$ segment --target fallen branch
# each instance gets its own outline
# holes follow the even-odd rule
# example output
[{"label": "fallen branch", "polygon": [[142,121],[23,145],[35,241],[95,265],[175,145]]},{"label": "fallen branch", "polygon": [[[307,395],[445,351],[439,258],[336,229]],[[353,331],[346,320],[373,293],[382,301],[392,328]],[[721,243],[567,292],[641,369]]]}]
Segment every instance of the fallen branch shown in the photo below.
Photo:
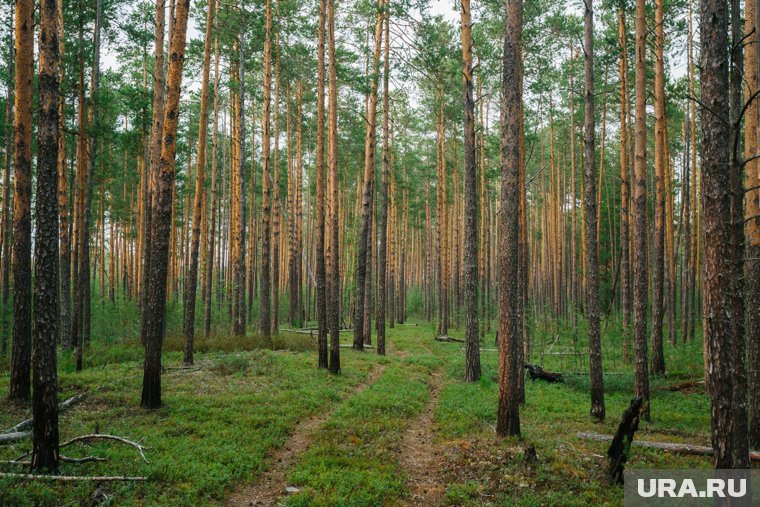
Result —
[{"label": "fallen branch", "polygon": [[544,370],[541,366],[525,363],[524,368],[528,370],[531,380],[535,381],[537,379],[546,381],[552,383],[559,383],[564,382],[563,374]]},{"label": "fallen branch", "polygon": [[125,481],[146,481],[148,477],[112,476],[68,476],[46,475],[25,474],[17,473],[0,473],[0,478],[12,478],[26,480],[43,480],[66,481],[89,481],[102,482]]},{"label": "fallen branch", "polygon": [[[340,347],[343,348],[347,348],[351,349],[353,348],[353,344],[340,344]],[[371,349],[374,348],[372,345],[364,344],[363,347]]]},{"label": "fallen branch", "polygon": [[143,451],[149,449],[141,444],[141,441],[135,442],[119,436],[103,434],[89,434],[73,438],[60,444],[59,449],[75,443],[96,440],[111,440],[123,443],[135,447],[138,451],[145,462],[149,463]]},{"label": "fallen branch", "polygon": [[15,432],[9,433],[0,434],[0,444],[10,443],[25,438],[32,434],[29,432]]},{"label": "fallen branch", "polygon": [[[637,446],[656,449],[679,454],[706,456],[712,456],[714,452],[711,447],[689,444],[647,441],[634,441],[633,444]],[[609,435],[600,434],[591,432],[578,432],[576,436],[583,439],[605,442],[611,441],[613,437]],[[750,451],[750,460],[760,462],[760,452],[756,451]]]},{"label": "fallen branch", "polygon": [[435,339],[436,341],[445,342],[451,342],[466,343],[465,340],[459,339],[443,335],[445,336],[436,336]]},{"label": "fallen branch", "polygon": [[[59,413],[64,411],[70,408],[84,398],[87,392],[83,392],[68,399],[58,404],[58,409]],[[33,418],[29,418],[19,423],[13,427],[3,432],[5,434],[16,433],[31,427],[33,423]],[[2,442],[2,435],[0,435],[0,442]]]}]

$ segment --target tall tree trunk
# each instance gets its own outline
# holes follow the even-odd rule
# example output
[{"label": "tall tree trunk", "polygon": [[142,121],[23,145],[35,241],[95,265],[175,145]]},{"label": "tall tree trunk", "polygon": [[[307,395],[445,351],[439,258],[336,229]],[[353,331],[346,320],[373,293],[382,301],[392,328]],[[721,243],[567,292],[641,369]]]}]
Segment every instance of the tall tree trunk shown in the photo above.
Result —
[{"label": "tall tree trunk", "polygon": [[59,263],[58,240],[59,233],[57,192],[58,188],[58,127],[59,49],[58,6],[56,0],[49,0],[40,4],[39,56],[39,115],[36,214],[34,301],[35,310],[33,338],[33,437],[32,470],[58,470],[58,421],[56,341],[58,334],[58,267]]},{"label": "tall tree trunk", "polygon": [[[149,176],[145,181],[144,194],[140,197],[144,200],[143,237],[142,250],[139,254],[142,262],[142,274],[140,300],[141,316],[146,303],[146,291],[150,282],[149,278],[151,247],[153,208],[155,201],[153,193],[157,183],[162,145],[161,135],[163,131],[165,95],[164,54],[165,20],[166,0],[155,0],[155,28],[152,119],[149,146],[150,169]],[[172,17],[170,24],[174,21]]]},{"label": "tall tree trunk", "polygon": [[271,189],[270,122],[272,67],[272,11],[271,0],[266,0],[265,17],[266,38],[264,43],[263,72],[263,105],[262,128],[262,242],[261,265],[260,328],[262,335],[267,339],[271,334],[271,291],[271,230],[270,226],[271,214],[270,189]]},{"label": "tall tree trunk", "polygon": [[593,31],[593,0],[585,0],[584,18],[585,120],[585,197],[584,201],[586,254],[585,284],[586,288],[586,312],[589,328],[589,356],[591,403],[591,415],[600,421],[605,419],[604,389],[600,327],[599,292],[599,273],[598,258],[596,193],[595,142],[593,51],[594,38]]},{"label": "tall tree trunk", "polygon": [[189,365],[193,364],[193,349],[195,326],[196,289],[198,274],[198,260],[200,245],[200,235],[201,223],[206,218],[202,216],[205,175],[208,119],[208,97],[211,43],[215,11],[215,0],[210,0],[207,11],[202,74],[200,114],[198,137],[198,151],[196,165],[195,195],[193,209],[191,247],[188,273],[184,288],[184,364]]},{"label": "tall tree trunk", "polygon": [[168,72],[168,87],[164,115],[164,124],[158,177],[154,189],[156,196],[156,206],[152,211],[150,269],[145,311],[141,332],[145,346],[145,359],[141,406],[150,409],[161,407],[161,353],[165,330],[168,253],[171,224],[172,198],[174,191],[176,137],[179,118],[179,107],[182,75],[189,10],[189,0],[178,2],[170,46],[170,60]]},{"label": "tall tree trunk", "polygon": [[[377,352],[380,356],[385,354],[386,287],[388,279],[387,274],[388,205],[388,189],[390,165],[389,134],[390,99],[389,80],[390,69],[389,64],[389,38],[390,0],[387,0],[385,4],[383,79],[383,132],[382,165],[380,205],[378,212],[377,223],[378,246],[377,259],[377,305],[376,312]],[[391,314],[391,322],[395,316]]]},{"label": "tall tree trunk", "polygon": [[338,168],[337,97],[336,41],[335,36],[335,0],[327,0],[326,22],[327,26],[327,45],[329,72],[328,79],[329,85],[328,146],[329,188],[332,194],[330,200],[331,237],[329,246],[330,252],[329,258],[331,264],[329,269],[331,284],[329,291],[330,302],[328,306],[328,323],[330,334],[330,346],[329,369],[331,373],[336,374],[340,372],[340,352],[339,333],[341,306],[340,281],[340,263],[339,238],[340,230]]},{"label": "tall tree trunk", "polygon": [[[14,59],[14,37],[9,35],[8,54],[8,70],[6,78],[6,123],[4,127],[5,140],[4,167],[2,228],[3,232],[2,243],[2,262],[0,268],[2,279],[1,299],[2,307],[2,338],[0,342],[0,355],[5,356],[7,352],[8,342],[7,322],[6,313],[10,290],[9,278],[10,278],[12,232],[11,179],[11,159],[14,155],[13,151],[14,135]],[[14,12],[15,2],[9,2],[11,11],[8,18],[9,34],[14,34]]]},{"label": "tall tree trunk", "polygon": [[[71,282],[71,248],[69,230],[69,201],[68,172],[66,152],[65,119],[65,98],[62,94],[58,97],[58,152],[57,156],[58,172],[58,207],[60,218],[59,240],[60,246],[60,260],[59,264],[60,278],[60,323],[59,327],[60,341],[64,347],[71,347],[71,316],[70,312]],[[62,2],[58,0],[57,5],[58,10],[57,15],[58,59],[62,59],[64,52],[64,23]],[[59,64],[59,83],[63,81],[64,75],[64,66]]]},{"label": "tall tree trunk", "polygon": [[13,280],[13,339],[9,398],[13,400],[30,400],[31,325],[32,312],[31,301],[31,198],[32,118],[34,31],[34,0],[18,0],[16,4],[15,19],[15,57],[14,175]]},{"label": "tall tree trunk", "polygon": [[219,101],[219,48],[218,37],[214,39],[214,50],[214,112],[212,142],[211,200],[210,211],[210,220],[207,261],[208,265],[205,275],[206,279],[205,284],[206,291],[204,305],[204,333],[207,338],[210,334],[211,322],[214,265],[217,224],[217,169],[218,147]]},{"label": "tall tree trunk", "polygon": [[732,346],[732,295],[724,283],[732,280],[733,265],[730,227],[725,226],[731,221],[730,174],[726,169],[730,161],[730,150],[726,140],[730,138],[730,126],[725,120],[729,115],[728,88],[729,84],[728,37],[728,3],[715,0],[700,0],[701,75],[700,92],[702,103],[710,105],[710,110],[701,109],[701,129],[703,236],[701,240],[704,249],[702,270],[704,289],[703,311],[704,315],[704,331],[708,346],[712,433],[715,467],[721,469],[735,468],[734,411],[732,404],[734,384],[733,373],[734,364]]},{"label": "tall tree trunk", "polygon": [[464,284],[465,330],[466,343],[464,380],[468,382],[480,380],[481,373],[478,328],[478,252],[477,211],[477,179],[476,174],[474,102],[473,97],[472,24],[469,0],[461,0],[462,59],[463,63],[464,133],[464,194],[465,198],[464,221]]},{"label": "tall tree trunk", "polygon": [[[755,160],[747,162],[746,171],[746,207],[745,211],[746,229],[746,262],[745,267],[748,316],[747,329],[747,338],[749,349],[748,362],[749,366],[750,420],[749,436],[750,447],[754,449],[760,448],[760,370],[756,365],[760,364],[760,312],[755,310],[760,307],[760,162]],[[746,14],[749,24],[745,32],[753,34],[747,42],[747,69],[749,94],[757,93],[760,88],[760,52],[755,45],[760,39],[756,32],[760,27],[760,7],[755,0],[747,0]],[[753,138],[746,141],[747,159],[755,155],[760,148],[760,132],[757,128],[760,123],[760,108],[756,99],[747,114],[746,136]]]},{"label": "tall tree trunk", "polygon": [[[371,210],[374,175],[376,135],[377,92],[378,86],[380,53],[382,44],[383,8],[384,0],[378,0],[374,32],[374,47],[370,78],[369,82],[370,90],[368,101],[367,121],[365,141],[364,175],[363,179],[362,192],[360,226],[358,239],[355,284],[354,335],[353,348],[357,350],[363,350],[364,311],[367,268],[367,250],[371,235]],[[336,248],[332,254],[338,253]]]},{"label": "tall tree trunk", "polygon": [[665,166],[668,162],[666,155],[666,148],[665,87],[664,62],[663,52],[664,48],[664,39],[663,0],[655,0],[655,80],[654,84],[655,132],[655,217],[653,260],[652,301],[652,357],[651,372],[655,375],[661,375],[665,373],[665,365],[663,345],[663,304],[665,217]]},{"label": "tall tree trunk", "polygon": [[733,412],[733,468],[750,469],[748,431],[747,382],[744,293],[744,255],[745,251],[744,236],[744,162],[741,151],[742,131],[741,127],[743,110],[742,91],[744,73],[743,50],[743,31],[740,0],[731,0],[731,56],[729,102],[730,136],[732,142],[729,162],[730,254],[732,273],[730,294],[732,319],[732,395],[731,404]]},{"label": "tall tree trunk", "polygon": [[315,159],[316,217],[316,312],[318,324],[318,368],[328,368],[328,349],[327,336],[328,332],[327,311],[327,288],[325,258],[325,223],[326,177],[324,164],[325,160],[324,148],[325,128],[325,29],[327,0],[320,0],[318,31],[317,106],[316,161]]},{"label": "tall tree trunk", "polygon": [[628,159],[628,142],[629,95],[628,91],[627,32],[625,21],[625,10],[622,6],[618,11],[618,32],[620,51],[619,73],[620,83],[620,174],[621,181],[620,194],[620,243],[621,247],[620,270],[620,298],[623,320],[623,361],[627,363],[630,359],[629,345],[630,341],[631,298],[632,299],[630,279],[629,236],[629,197],[630,193]]},{"label": "tall tree trunk", "polygon": [[649,420],[649,391],[647,335],[648,278],[647,251],[648,253],[647,214],[646,116],[646,43],[645,39],[646,21],[645,0],[636,0],[635,17],[636,46],[635,63],[635,154],[633,200],[633,251],[641,253],[635,257],[633,269],[634,343],[635,365],[635,394],[645,400],[644,419]]},{"label": "tall tree trunk", "polygon": [[522,365],[518,364],[519,348],[523,339],[519,333],[518,312],[518,298],[522,297],[518,289],[518,258],[519,200],[520,128],[518,119],[522,113],[522,40],[523,0],[506,0],[506,31],[504,40],[502,82],[501,143],[501,211],[499,215],[500,242],[499,249],[499,370],[498,380],[499,388],[499,400],[496,431],[499,436],[520,435],[518,376]]}]

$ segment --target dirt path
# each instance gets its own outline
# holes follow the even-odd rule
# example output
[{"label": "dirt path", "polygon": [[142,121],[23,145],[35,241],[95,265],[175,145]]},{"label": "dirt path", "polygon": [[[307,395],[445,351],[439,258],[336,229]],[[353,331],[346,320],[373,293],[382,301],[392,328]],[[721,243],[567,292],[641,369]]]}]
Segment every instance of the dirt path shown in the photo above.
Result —
[{"label": "dirt path", "polygon": [[435,412],[440,393],[442,377],[440,370],[433,373],[430,378],[431,385],[430,398],[428,403],[419,416],[414,419],[406,430],[401,443],[399,460],[408,477],[407,486],[412,496],[407,500],[406,505],[415,506],[431,506],[440,504],[446,489],[446,485],[443,475],[445,463],[445,457],[442,448],[433,442],[435,434],[433,429]]},{"label": "dirt path", "polygon": [[[263,506],[273,506],[286,493],[285,489],[288,485],[287,480],[287,473],[310,444],[315,430],[325,423],[332,416],[334,410],[324,413],[319,413],[298,423],[290,437],[283,446],[275,451],[267,460],[268,469],[249,483],[238,489],[227,501],[227,505],[236,507]],[[351,390],[341,401],[342,402],[362,391],[373,384],[382,375],[386,365],[375,365],[365,380]]]}]

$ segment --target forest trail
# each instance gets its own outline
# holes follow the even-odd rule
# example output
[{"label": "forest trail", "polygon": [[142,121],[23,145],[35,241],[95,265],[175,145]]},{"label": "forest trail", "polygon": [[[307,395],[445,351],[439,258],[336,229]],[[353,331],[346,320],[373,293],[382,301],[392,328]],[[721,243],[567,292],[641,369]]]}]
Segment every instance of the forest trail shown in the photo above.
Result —
[{"label": "forest trail", "polygon": [[355,387],[330,411],[316,414],[298,423],[284,445],[275,451],[273,455],[267,460],[269,468],[250,483],[242,486],[229,498],[226,505],[230,507],[271,506],[276,505],[279,499],[286,493],[285,489],[288,485],[287,474],[300,457],[310,446],[314,432],[328,420],[339,405],[374,384],[380,377],[386,368],[385,364],[377,364],[369,373],[366,379]]},{"label": "forest trail", "polygon": [[426,506],[439,505],[446,490],[446,482],[442,477],[445,459],[442,448],[434,443],[435,433],[433,429],[436,409],[443,380],[440,369],[431,373],[430,378],[430,399],[422,411],[409,425],[404,434],[400,447],[399,461],[408,478],[407,485],[410,495],[405,505],[416,506]]}]

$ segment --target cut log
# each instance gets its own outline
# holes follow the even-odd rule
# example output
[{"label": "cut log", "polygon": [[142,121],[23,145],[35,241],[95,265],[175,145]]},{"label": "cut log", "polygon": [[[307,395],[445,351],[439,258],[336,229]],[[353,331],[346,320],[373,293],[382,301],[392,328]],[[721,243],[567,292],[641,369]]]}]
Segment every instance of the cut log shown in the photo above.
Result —
[{"label": "cut log", "polygon": [[[59,413],[64,411],[70,408],[80,401],[86,396],[86,392],[83,392],[72,397],[58,404],[58,409]],[[29,418],[19,423],[13,427],[0,434],[0,442],[2,442],[2,435],[7,434],[18,433],[32,426],[33,422],[33,418]]]},{"label": "cut log", "polygon": [[436,336],[435,339],[436,341],[445,342],[449,342],[466,343],[465,340],[459,339],[443,335],[445,336]]},{"label": "cut log", "polygon": [[[679,454],[705,456],[712,456],[714,452],[712,447],[691,444],[645,441],[635,441],[634,444],[640,447],[651,448]],[[582,439],[604,442],[612,441],[613,437],[609,435],[600,434],[592,432],[578,432],[576,436]],[[756,451],[750,451],[750,460],[754,462],[760,462],[760,452]]]},{"label": "cut log", "polygon": [[537,379],[546,381],[552,383],[559,383],[564,382],[563,374],[544,370],[541,366],[525,363],[524,368],[528,370],[531,380],[535,381]]},{"label": "cut log", "polygon": [[644,399],[640,397],[632,399],[629,406],[625,411],[621,421],[608,449],[607,454],[609,459],[608,478],[612,484],[623,484],[624,480],[623,474],[625,464],[628,460],[630,453],[630,448],[634,438],[634,435],[638,428],[640,418],[644,405]]},{"label": "cut log", "polygon": [[4,444],[14,442],[22,439],[27,437],[31,435],[31,432],[14,432],[8,433],[0,434],[0,444]]},{"label": "cut log", "polygon": [[0,478],[8,478],[26,480],[42,480],[65,481],[87,481],[102,482],[125,481],[146,481],[148,477],[112,476],[69,476],[47,475],[24,474],[18,473],[0,473]]}]

